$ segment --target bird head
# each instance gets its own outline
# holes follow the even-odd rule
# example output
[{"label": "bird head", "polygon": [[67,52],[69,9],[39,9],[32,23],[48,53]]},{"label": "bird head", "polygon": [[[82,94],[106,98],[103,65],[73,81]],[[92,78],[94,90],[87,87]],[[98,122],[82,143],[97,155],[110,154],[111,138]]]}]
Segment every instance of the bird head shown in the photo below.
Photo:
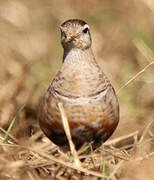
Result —
[{"label": "bird head", "polygon": [[64,49],[70,49],[74,48],[85,49],[89,48],[91,45],[91,39],[90,30],[88,24],[82,20],[78,19],[71,19],[66,21],[60,26],[61,36],[61,42]]}]

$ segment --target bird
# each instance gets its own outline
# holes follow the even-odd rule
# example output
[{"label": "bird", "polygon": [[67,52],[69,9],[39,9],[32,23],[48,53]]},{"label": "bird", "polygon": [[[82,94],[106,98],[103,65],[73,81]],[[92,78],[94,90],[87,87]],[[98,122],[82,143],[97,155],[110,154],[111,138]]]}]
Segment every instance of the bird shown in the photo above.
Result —
[{"label": "bird", "polygon": [[93,53],[90,29],[89,25],[84,21],[80,19],[69,19],[62,23],[60,27],[61,37],[61,43],[64,51],[63,54],[63,61],[60,69],[56,76],[55,76],[41,100],[39,107],[38,116],[40,127],[46,136],[55,144],[61,148],[68,147],[69,150],[69,144],[63,125],[58,103],[62,103],[69,123],[72,139],[76,149],[80,148],[85,144],[91,144],[94,149],[98,147],[108,139],[114,133],[119,121],[119,103],[115,91],[108,78],[98,64]]}]

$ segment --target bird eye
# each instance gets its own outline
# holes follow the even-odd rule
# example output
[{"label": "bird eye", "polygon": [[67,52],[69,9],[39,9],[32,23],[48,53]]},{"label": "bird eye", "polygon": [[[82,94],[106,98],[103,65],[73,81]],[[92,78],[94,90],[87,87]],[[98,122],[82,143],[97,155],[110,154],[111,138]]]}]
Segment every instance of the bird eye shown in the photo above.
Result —
[{"label": "bird eye", "polygon": [[65,34],[64,29],[63,31],[61,27],[60,29],[62,38],[63,37],[66,38],[66,32]]},{"label": "bird eye", "polygon": [[66,33],[63,31],[61,31],[61,36],[66,38]]},{"label": "bird eye", "polygon": [[83,28],[83,33],[87,34],[86,33],[90,30],[89,29],[87,26],[84,30]]}]

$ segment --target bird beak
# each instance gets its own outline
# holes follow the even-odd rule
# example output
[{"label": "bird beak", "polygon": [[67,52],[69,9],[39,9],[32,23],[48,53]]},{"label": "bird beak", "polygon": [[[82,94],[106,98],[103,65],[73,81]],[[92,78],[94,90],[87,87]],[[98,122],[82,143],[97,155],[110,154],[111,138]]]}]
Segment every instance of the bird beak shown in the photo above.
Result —
[{"label": "bird beak", "polygon": [[64,41],[68,43],[72,42],[72,41],[80,35],[80,33],[74,36],[73,34],[69,34],[67,37],[67,35],[64,28],[60,26],[61,35],[62,41]]}]

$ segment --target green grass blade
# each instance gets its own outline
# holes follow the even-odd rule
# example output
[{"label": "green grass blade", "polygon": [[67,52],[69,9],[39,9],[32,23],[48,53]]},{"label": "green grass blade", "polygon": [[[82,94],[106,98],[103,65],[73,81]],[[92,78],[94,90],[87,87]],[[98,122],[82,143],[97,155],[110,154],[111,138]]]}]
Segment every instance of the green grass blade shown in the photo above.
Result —
[{"label": "green grass blade", "polygon": [[[4,137],[3,142],[4,144],[6,142],[8,138],[12,128],[18,115],[23,109],[25,106],[25,104],[23,104],[17,112],[13,119],[12,119],[8,128]],[[2,148],[2,146],[0,146],[0,151]]]}]

